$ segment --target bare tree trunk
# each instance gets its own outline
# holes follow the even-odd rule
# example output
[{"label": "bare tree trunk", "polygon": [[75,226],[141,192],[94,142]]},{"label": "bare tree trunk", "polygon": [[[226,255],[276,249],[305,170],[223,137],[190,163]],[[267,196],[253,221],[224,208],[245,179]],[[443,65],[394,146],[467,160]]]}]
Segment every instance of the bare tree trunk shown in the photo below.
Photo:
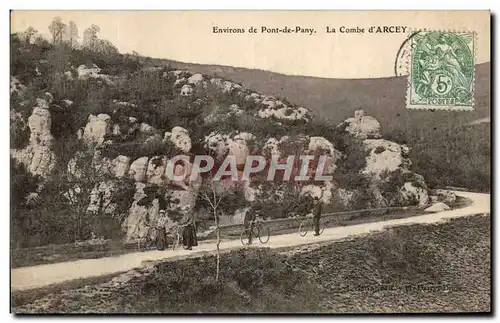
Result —
[{"label": "bare tree trunk", "polygon": [[216,257],[216,280],[217,282],[219,278],[220,266],[220,236],[219,219],[217,213],[217,209],[214,209],[215,220],[216,222],[216,227],[217,241],[216,248],[217,252]]}]

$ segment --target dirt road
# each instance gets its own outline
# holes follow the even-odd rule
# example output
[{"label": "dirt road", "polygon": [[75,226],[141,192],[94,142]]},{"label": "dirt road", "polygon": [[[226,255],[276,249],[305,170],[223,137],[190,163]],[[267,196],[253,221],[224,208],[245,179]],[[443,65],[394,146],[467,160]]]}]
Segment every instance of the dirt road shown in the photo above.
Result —
[{"label": "dirt road", "polygon": [[[100,276],[129,270],[141,266],[142,261],[151,260],[156,260],[205,252],[214,252],[216,248],[215,243],[211,242],[200,243],[196,250],[188,251],[182,249],[163,251],[154,251],[131,253],[118,256],[95,259],[89,259],[11,269],[11,291],[26,290],[37,288],[76,279]],[[302,238],[296,233],[272,236],[265,247],[278,248],[310,244],[320,242],[337,240],[352,236],[361,235],[375,231],[379,231],[389,226],[440,222],[448,219],[482,213],[490,212],[490,194],[485,194],[456,191],[456,195],[471,199],[473,204],[465,208],[400,219],[376,222],[343,227],[327,228],[320,237],[316,237],[310,234]],[[222,242],[220,246],[221,250],[233,249],[242,247],[239,239]],[[263,246],[259,243],[255,243],[255,247]]]}]

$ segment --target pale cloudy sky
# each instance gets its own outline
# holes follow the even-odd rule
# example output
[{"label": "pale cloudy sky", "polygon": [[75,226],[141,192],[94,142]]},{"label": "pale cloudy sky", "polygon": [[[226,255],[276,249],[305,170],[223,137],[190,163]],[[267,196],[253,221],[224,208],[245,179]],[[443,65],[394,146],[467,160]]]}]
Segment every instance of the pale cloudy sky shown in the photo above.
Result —
[{"label": "pale cloudy sky", "polygon": [[[337,78],[361,78],[393,76],[396,53],[406,37],[407,33],[391,34],[343,34],[338,32],[341,26],[352,28],[357,26],[367,29],[371,26],[399,26],[442,30],[475,31],[477,35],[476,63],[490,62],[490,11],[484,11],[267,11],[14,11],[11,17],[11,28],[13,32],[21,31],[31,26],[48,36],[48,27],[53,17],[60,16],[66,24],[69,20],[75,21],[82,37],[83,30],[92,24],[100,26],[100,37],[110,40],[122,52],[136,51],[143,55],[194,63],[227,65],[268,70],[291,75],[302,75]],[[282,28],[287,26],[293,29],[298,26],[317,30],[314,35],[300,34],[213,34],[213,26],[249,29],[252,25],[260,30],[261,26]],[[326,33],[326,26],[337,29],[337,33],[331,34]]]}]

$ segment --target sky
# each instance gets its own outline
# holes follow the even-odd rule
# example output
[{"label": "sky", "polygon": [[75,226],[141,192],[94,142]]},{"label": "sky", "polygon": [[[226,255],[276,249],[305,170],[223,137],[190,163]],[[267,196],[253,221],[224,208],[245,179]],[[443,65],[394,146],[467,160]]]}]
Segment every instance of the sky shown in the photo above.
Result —
[{"label": "sky", "polygon": [[[333,78],[369,78],[394,76],[394,65],[398,50],[407,37],[409,29],[476,31],[476,63],[490,62],[490,11],[484,11],[200,11],[13,11],[11,15],[11,32],[23,31],[30,25],[45,35],[49,35],[48,27],[53,17],[60,16],[66,24],[71,19],[77,24],[81,38],[85,29],[94,23],[100,27],[100,37],[110,40],[123,53],[135,51],[142,55],[193,63],[225,65],[268,70],[289,75],[300,75]],[[278,28],[288,27],[294,29],[298,26],[304,29],[315,29],[315,34],[283,34],[249,33],[248,28],[254,26],[261,32],[261,27]],[[405,27],[407,32],[373,34],[366,32],[372,26],[400,26],[400,31]],[[213,27],[224,28],[244,28],[247,32],[242,34],[213,33]],[[342,26],[349,28],[365,28],[365,33],[339,33]],[[326,27],[335,28],[336,33],[326,33]]]}]

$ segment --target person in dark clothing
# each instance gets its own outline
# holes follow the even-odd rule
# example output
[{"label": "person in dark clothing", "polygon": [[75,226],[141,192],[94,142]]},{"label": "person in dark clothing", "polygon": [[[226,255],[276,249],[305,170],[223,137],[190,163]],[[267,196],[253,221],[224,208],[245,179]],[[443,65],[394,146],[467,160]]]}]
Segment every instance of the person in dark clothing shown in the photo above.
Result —
[{"label": "person in dark clothing", "polygon": [[166,229],[166,227],[165,229],[167,219],[166,212],[165,210],[160,210],[159,213],[159,220],[158,218],[156,229],[157,229],[156,244],[157,250],[164,250],[168,248]]},{"label": "person in dark clothing", "polygon": [[313,221],[315,232],[314,236],[318,236],[320,235],[319,230],[320,232],[320,222],[322,210],[322,204],[321,200],[317,197],[314,198],[315,204],[313,212]]},{"label": "person in dark clothing", "polygon": [[152,186],[144,189],[145,197],[136,203],[137,205],[144,206],[150,208],[154,200],[157,199],[158,201],[159,210],[157,216],[152,219],[149,218],[149,213],[148,211],[147,216],[146,223],[154,223],[156,228],[156,236],[154,237],[154,241],[158,250],[165,250],[167,247],[166,230],[165,226],[167,221],[166,211],[167,205],[164,195],[161,189],[156,186]]},{"label": "person in dark clothing", "polygon": [[188,250],[192,250],[192,247],[198,245],[197,241],[196,228],[195,223],[194,212],[191,210],[189,210],[184,217],[180,222],[180,224],[183,228],[182,233],[182,238],[184,247]]},{"label": "person in dark clothing", "polygon": [[254,227],[256,219],[256,215],[257,215],[254,209],[253,208],[249,208],[251,209],[247,212],[246,213],[244,219],[244,226],[247,231],[248,229],[248,244],[252,244],[253,232]]}]

